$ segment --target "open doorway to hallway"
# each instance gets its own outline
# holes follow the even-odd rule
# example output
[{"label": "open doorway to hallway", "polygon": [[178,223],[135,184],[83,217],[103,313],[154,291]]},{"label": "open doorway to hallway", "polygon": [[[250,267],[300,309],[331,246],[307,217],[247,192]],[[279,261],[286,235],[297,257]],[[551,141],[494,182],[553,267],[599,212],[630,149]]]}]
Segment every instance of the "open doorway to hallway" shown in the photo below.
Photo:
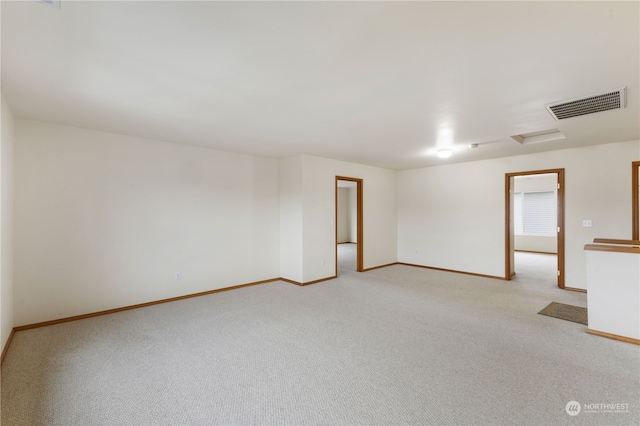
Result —
[{"label": "open doorway to hallway", "polygon": [[540,281],[542,285],[550,285],[565,289],[564,276],[564,169],[554,169],[513,173],[506,173],[505,192],[506,196],[505,245],[505,278],[509,280],[520,274],[524,277]]},{"label": "open doorway to hallway", "polygon": [[557,175],[553,173],[543,173],[539,174],[515,176],[513,188],[514,218],[514,268],[516,281],[520,278],[537,283],[542,286],[557,286]]},{"label": "open doorway to hallway", "polygon": [[336,276],[347,271],[363,272],[362,209],[362,179],[336,176],[336,195],[335,199],[336,205],[335,225],[336,247]]},{"label": "open doorway to hallway", "polygon": [[632,164],[632,233],[632,240],[640,240],[640,161],[633,161]]}]

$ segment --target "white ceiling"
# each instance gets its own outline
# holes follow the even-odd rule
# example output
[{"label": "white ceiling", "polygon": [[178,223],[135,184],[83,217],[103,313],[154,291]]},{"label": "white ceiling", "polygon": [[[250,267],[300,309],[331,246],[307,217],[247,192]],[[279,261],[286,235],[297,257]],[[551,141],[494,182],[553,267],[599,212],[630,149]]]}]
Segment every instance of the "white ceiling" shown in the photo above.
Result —
[{"label": "white ceiling", "polygon": [[[112,2],[63,2],[60,11],[35,1],[2,2],[2,93],[17,117],[277,158],[297,154],[308,154],[396,169],[403,169],[640,139],[640,2],[624,2]],[[545,111],[544,104],[618,88],[627,86],[627,108],[556,121]],[[509,136],[558,127],[566,136],[564,140],[521,146]],[[434,157],[437,146],[453,145],[454,156],[445,160]],[[474,150],[467,147],[473,142],[481,145]]]}]

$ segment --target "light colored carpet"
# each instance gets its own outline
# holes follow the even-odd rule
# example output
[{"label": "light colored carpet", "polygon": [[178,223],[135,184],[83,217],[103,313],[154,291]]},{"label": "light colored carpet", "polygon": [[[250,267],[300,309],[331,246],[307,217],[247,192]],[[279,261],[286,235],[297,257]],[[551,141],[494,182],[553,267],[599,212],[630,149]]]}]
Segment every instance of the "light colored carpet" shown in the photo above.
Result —
[{"label": "light colored carpet", "polygon": [[357,261],[356,257],[357,251],[357,244],[353,243],[347,243],[343,244],[337,244],[338,254],[338,275],[342,275],[342,274],[356,271],[357,267]]},{"label": "light colored carpet", "polygon": [[[520,278],[510,282],[398,265],[362,273],[343,268],[338,279],[304,287],[278,282],[16,333],[2,369],[2,425],[278,425],[521,424],[640,424],[640,349],[636,346],[586,334],[586,326],[536,314],[552,300],[586,307],[586,295],[536,285]],[[629,403],[627,413],[589,413],[585,404]],[[572,399],[584,405],[581,413],[572,418],[564,409]]]},{"label": "light colored carpet", "polygon": [[523,281],[528,284],[540,286],[540,288],[544,287],[557,288],[557,255],[553,254],[547,254],[524,252],[515,252],[515,266],[516,276],[512,279],[517,282]]}]

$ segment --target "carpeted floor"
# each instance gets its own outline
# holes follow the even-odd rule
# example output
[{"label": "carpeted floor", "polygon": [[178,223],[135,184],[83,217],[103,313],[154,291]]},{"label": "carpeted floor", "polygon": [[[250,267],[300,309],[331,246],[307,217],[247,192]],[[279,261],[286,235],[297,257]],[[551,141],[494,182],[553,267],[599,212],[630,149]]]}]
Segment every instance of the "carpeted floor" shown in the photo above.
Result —
[{"label": "carpeted floor", "polygon": [[[640,349],[636,346],[587,334],[585,326],[536,314],[552,300],[586,307],[586,295],[538,285],[520,278],[511,282],[397,265],[360,274],[342,267],[338,279],[304,287],[278,282],[16,333],[2,369],[2,425],[327,425],[472,424],[477,425],[640,424]],[[593,404],[629,404],[624,412],[605,412]],[[581,403],[582,411],[574,418],[564,410],[570,401]]]},{"label": "carpeted floor", "polygon": [[512,279],[515,281],[523,281],[531,285],[536,285],[541,288],[548,287],[553,289],[557,288],[557,255],[553,254],[546,254],[515,251],[515,266],[516,276]]},{"label": "carpeted floor", "polygon": [[337,245],[338,253],[338,275],[342,275],[342,274],[356,271],[357,265],[356,252],[357,248],[357,244],[353,243],[346,243]]}]

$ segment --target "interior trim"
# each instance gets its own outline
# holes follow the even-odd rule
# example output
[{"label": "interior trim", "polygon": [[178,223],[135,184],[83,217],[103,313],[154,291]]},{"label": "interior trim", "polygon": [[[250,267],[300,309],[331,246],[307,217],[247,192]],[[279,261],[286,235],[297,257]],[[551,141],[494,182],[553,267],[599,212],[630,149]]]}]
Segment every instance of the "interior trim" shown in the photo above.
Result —
[{"label": "interior trim", "polygon": [[280,277],[238,285],[196,293],[165,299],[117,308],[90,313],[41,322],[15,327],[12,329],[1,355],[0,366],[3,362],[15,332],[68,322],[94,317],[155,305],[165,303],[196,297],[227,291],[238,289],[240,288],[273,282],[282,281],[300,286],[305,286],[337,278],[338,277],[334,276],[303,283],[302,283]]},{"label": "interior trim", "polygon": [[565,189],[565,168],[558,169],[554,169],[527,171],[521,172],[505,173],[505,268],[505,274],[503,279],[510,280],[513,275],[511,260],[511,232],[513,227],[511,215],[511,188],[512,177],[541,174],[556,174],[559,187],[557,190],[557,225],[560,229],[557,235],[557,269],[559,273],[557,280],[557,286],[562,289],[565,289]]},{"label": "interior trim", "polygon": [[542,254],[546,254],[557,255],[557,253],[553,252],[536,251],[532,250],[513,250],[517,252],[527,253]]},{"label": "interior trim", "polygon": [[397,262],[392,262],[394,263],[385,264],[368,268],[364,269],[363,272],[365,272],[373,270],[395,265],[400,264]]},{"label": "interior trim", "polygon": [[0,358],[0,367],[4,361],[5,357],[7,353],[13,337],[16,330],[12,329],[9,335],[1,355]]},{"label": "interior trim", "polygon": [[[170,298],[117,308],[63,318],[25,325],[13,328],[10,339],[14,331],[19,331],[47,326],[67,322],[115,313],[154,305],[176,301],[196,297],[227,291],[234,290],[245,287],[274,282],[282,281],[300,286],[305,286],[337,278],[336,276],[332,276],[304,283],[280,277],[222,288]],[[8,342],[5,347],[5,351],[8,346]]]},{"label": "interior trim", "polygon": [[[3,351],[2,358],[3,359],[14,333],[20,331],[89,318],[160,304],[196,297],[262,284],[281,281],[300,286],[306,286],[338,278],[336,274],[333,276],[306,282],[300,282],[280,277],[211,290],[170,298],[106,310],[57,319],[19,326],[13,328]],[[504,280],[503,277],[468,272],[400,262],[391,263],[368,268],[367,271],[395,265],[402,265],[442,271]]]},{"label": "interior trim", "polygon": [[299,286],[305,286],[314,284],[330,280],[337,278],[337,274],[336,276],[333,276],[320,279],[307,282],[300,282],[288,279],[283,278],[279,278],[280,281],[282,281]]},{"label": "interior trim", "polygon": [[346,177],[342,176],[335,176],[335,210],[334,225],[335,259],[335,276],[338,277],[338,261],[337,244],[338,236],[338,180],[356,182],[356,210],[357,232],[356,263],[356,270],[359,272],[364,272],[364,266],[363,253],[364,249],[363,232],[363,179],[359,178]]},{"label": "interior trim", "polygon": [[[8,350],[15,332],[52,325],[105,315],[160,304],[227,291],[233,290],[245,287],[274,282],[281,281],[300,286],[306,286],[338,278],[336,274],[335,276],[328,277],[303,283],[281,277],[264,280],[196,293],[144,303],[90,313],[41,322],[15,327],[11,331],[1,355],[0,362],[0,366],[4,362],[5,356]],[[360,272],[373,270],[395,265],[401,265],[461,274],[494,279],[505,280],[503,277],[469,272],[428,266],[401,262],[395,262],[387,264],[381,265],[369,268]],[[587,293],[585,289],[566,288],[568,290],[578,291]]]},{"label": "interior trim", "polygon": [[632,240],[612,239],[598,238],[594,238],[593,243],[606,244],[618,244],[625,245],[640,246],[640,240]]},{"label": "interior trim", "polygon": [[207,295],[220,292],[238,289],[240,288],[262,284],[273,282],[282,280],[279,277],[266,280],[258,281],[234,286],[221,288],[212,290],[164,299],[138,304],[90,313],[36,323],[15,327],[14,327],[13,331],[19,331],[47,326],[67,322],[115,313],[154,305]]},{"label": "interior trim", "polygon": [[640,340],[628,337],[618,335],[600,331],[587,328],[587,333],[590,334],[607,338],[620,341],[637,345],[640,345]]},{"label": "interior trim", "polygon": [[422,268],[440,271],[456,273],[474,276],[494,279],[505,280],[505,278],[500,276],[496,276],[483,274],[475,273],[464,271],[448,269],[429,266],[416,264],[406,263],[402,262],[398,262],[399,265],[402,265]]},{"label": "interior trim", "polygon": [[570,287],[565,287],[564,290],[577,292],[586,293],[588,292],[587,289],[578,288]]},{"label": "interior trim", "polygon": [[640,240],[640,193],[639,195],[640,190],[639,186],[640,184],[639,171],[640,165],[640,161],[633,161],[632,164],[632,240]]},{"label": "interior trim", "polygon": [[632,246],[615,245],[593,244],[587,244],[584,246],[584,250],[595,251],[617,252],[622,253],[631,253],[640,254],[640,247]]}]

